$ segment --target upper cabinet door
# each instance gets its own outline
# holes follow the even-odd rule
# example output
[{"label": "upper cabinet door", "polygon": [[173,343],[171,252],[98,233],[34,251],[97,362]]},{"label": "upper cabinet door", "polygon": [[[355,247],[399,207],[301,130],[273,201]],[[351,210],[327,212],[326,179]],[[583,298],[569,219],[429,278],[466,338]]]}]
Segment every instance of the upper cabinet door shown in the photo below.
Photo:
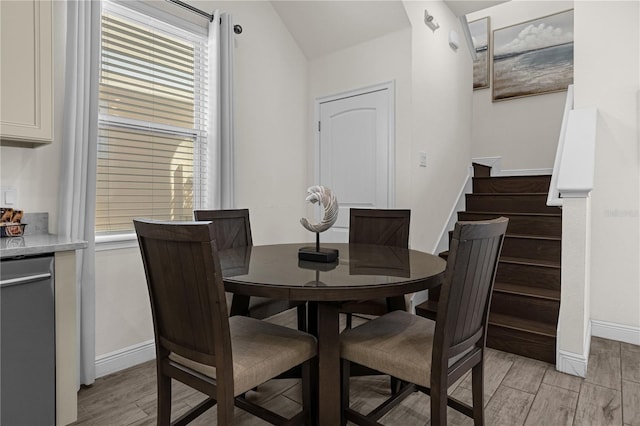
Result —
[{"label": "upper cabinet door", "polygon": [[0,138],[3,144],[17,142],[27,146],[51,142],[53,138],[53,90],[52,57],[52,5],[51,0],[0,1],[0,123]]}]

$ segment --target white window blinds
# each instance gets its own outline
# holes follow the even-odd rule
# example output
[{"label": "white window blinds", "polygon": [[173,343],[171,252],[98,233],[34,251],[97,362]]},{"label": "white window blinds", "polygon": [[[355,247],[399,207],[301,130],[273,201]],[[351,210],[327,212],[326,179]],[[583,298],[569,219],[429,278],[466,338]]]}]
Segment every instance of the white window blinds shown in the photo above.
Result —
[{"label": "white window blinds", "polygon": [[206,37],[186,31],[112,3],[105,1],[101,27],[101,78],[99,102],[99,125],[96,216],[96,232],[129,232],[133,230],[132,218],[139,217],[172,220],[192,220],[194,209],[205,205],[207,178],[207,68],[207,54]]}]

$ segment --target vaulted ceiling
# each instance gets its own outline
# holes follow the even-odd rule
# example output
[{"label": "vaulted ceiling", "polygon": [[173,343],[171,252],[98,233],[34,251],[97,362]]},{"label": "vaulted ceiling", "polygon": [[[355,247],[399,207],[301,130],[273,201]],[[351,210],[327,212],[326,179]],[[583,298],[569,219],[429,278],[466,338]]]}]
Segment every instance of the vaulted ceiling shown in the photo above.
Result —
[{"label": "vaulted ceiling", "polygon": [[[390,33],[411,26],[402,1],[398,0],[343,0],[339,1],[317,0],[300,1],[282,0],[271,0],[272,5],[308,59],[313,59]],[[457,17],[501,3],[508,0],[443,0]]]},{"label": "vaulted ceiling", "polygon": [[410,26],[402,1],[395,1],[271,1],[274,8],[308,59],[311,59],[367,41]]}]

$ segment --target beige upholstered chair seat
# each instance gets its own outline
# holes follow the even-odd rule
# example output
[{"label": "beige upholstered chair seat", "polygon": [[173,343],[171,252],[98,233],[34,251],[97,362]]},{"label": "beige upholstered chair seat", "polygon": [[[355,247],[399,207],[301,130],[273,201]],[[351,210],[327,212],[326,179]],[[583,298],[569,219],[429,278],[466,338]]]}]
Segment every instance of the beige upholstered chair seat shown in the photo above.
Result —
[{"label": "beige upholstered chair seat", "polygon": [[[431,362],[435,322],[403,311],[395,311],[375,319],[353,329],[345,330],[341,336],[341,357],[355,363],[365,365],[400,379],[426,387],[430,387]],[[453,364],[471,350],[471,348],[450,360],[449,365]]]},{"label": "beige upholstered chair seat", "polygon": [[[315,356],[317,344],[313,336],[299,331],[252,318],[241,316],[229,317],[230,332],[232,344],[234,386],[234,396],[238,396],[297,365]],[[173,353],[168,356],[171,360],[212,378],[216,377],[215,367],[201,364]]]},{"label": "beige upholstered chair seat", "polygon": [[355,363],[370,366],[400,379],[426,386],[430,385],[431,355],[435,322],[401,311],[395,311],[370,321],[358,327],[344,331],[341,335],[341,357]]}]

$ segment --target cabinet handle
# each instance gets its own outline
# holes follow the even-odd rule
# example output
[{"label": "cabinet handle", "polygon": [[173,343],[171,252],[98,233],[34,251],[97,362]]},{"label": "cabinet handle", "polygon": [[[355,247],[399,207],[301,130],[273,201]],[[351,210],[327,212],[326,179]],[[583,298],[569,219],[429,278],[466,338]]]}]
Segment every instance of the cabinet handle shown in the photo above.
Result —
[{"label": "cabinet handle", "polygon": [[48,273],[39,274],[27,276],[14,278],[0,281],[0,287],[12,286],[13,285],[23,284],[29,282],[47,279],[51,277],[52,275],[50,272]]}]

